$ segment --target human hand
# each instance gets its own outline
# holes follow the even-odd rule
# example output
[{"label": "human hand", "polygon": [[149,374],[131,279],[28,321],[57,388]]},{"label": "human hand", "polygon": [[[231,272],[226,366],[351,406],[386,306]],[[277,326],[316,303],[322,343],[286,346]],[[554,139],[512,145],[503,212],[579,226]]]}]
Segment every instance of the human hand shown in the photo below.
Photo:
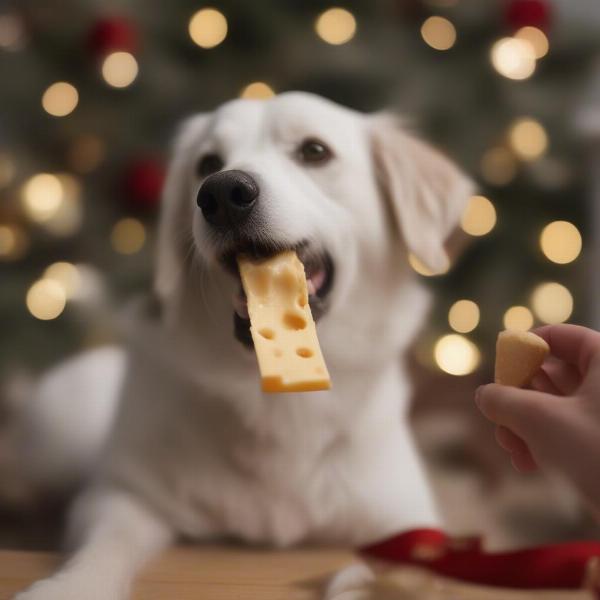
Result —
[{"label": "human hand", "polygon": [[550,345],[550,353],[531,383],[531,389],[522,389],[494,384],[482,386],[476,392],[475,401],[484,416],[496,424],[496,439],[500,446],[510,453],[514,468],[523,472],[535,470],[540,466],[557,469],[570,479],[595,507],[600,508],[600,333],[587,328],[573,325],[552,325],[533,330]]}]

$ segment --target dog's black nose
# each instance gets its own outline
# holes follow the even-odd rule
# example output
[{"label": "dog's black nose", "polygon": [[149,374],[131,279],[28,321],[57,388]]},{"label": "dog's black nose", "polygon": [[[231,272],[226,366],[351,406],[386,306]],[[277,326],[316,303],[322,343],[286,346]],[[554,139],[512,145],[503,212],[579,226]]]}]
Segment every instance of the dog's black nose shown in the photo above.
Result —
[{"label": "dog's black nose", "polygon": [[227,170],[213,174],[206,179],[198,192],[197,203],[201,209],[204,217],[210,224],[220,228],[234,228],[241,225],[247,220],[256,204],[259,193],[257,182],[247,173],[239,170]]}]

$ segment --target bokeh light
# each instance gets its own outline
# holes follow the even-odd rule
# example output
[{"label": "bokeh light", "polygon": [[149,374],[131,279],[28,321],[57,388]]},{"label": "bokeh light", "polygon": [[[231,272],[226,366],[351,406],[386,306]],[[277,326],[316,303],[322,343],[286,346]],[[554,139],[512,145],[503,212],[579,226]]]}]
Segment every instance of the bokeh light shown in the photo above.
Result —
[{"label": "bokeh light", "polygon": [[567,287],[555,282],[547,282],[539,285],[535,288],[531,296],[531,304],[534,312],[540,321],[549,324],[555,324],[567,321],[571,315],[573,310],[573,298]]},{"label": "bokeh light", "polygon": [[446,18],[439,16],[432,16],[425,20],[421,28],[421,35],[424,41],[432,48],[442,51],[450,49],[456,43],[456,30],[453,24]]},{"label": "bokeh light", "polygon": [[227,19],[221,12],[213,8],[204,8],[195,13],[190,20],[188,28],[189,34],[194,43],[203,48],[208,49],[216,47],[224,41],[227,35],[228,29]]},{"label": "bokeh light", "polygon": [[512,153],[502,146],[499,146],[488,149],[481,158],[480,168],[482,176],[488,183],[499,186],[508,184],[513,180],[517,172],[517,163]]},{"label": "bokeh light", "polygon": [[42,97],[42,106],[46,112],[53,116],[60,117],[66,116],[75,110],[79,100],[79,96],[76,88],[68,82],[56,82],[47,88]]},{"label": "bokeh light", "polygon": [[454,303],[451,307],[448,314],[448,321],[451,328],[460,333],[467,333],[475,329],[479,323],[480,317],[480,310],[477,304],[471,300],[463,299]]},{"label": "bokeh light", "polygon": [[332,45],[340,45],[349,42],[354,36],[356,32],[356,21],[353,15],[346,9],[335,7],[327,10],[320,14],[315,23],[315,29],[318,36],[324,41]]},{"label": "bokeh light", "polygon": [[55,236],[66,237],[74,234],[80,229],[83,218],[83,207],[80,200],[81,188],[79,181],[74,177],[70,175],[61,173],[57,175],[62,186],[63,192],[63,197],[60,205],[53,215],[42,224],[44,228]]},{"label": "bokeh light", "polygon": [[414,271],[423,276],[429,277],[443,275],[449,271],[450,265],[442,271],[435,272],[430,269],[416,256],[413,253],[409,253],[408,258],[409,264]]},{"label": "bokeh light", "polygon": [[574,261],[580,254],[582,247],[582,240],[581,235],[576,226],[569,222],[565,221],[555,221],[545,226],[540,236],[540,244],[542,251],[547,258],[551,261],[558,264],[566,264]]},{"label": "bokeh light", "polygon": [[67,300],[71,299],[78,291],[81,284],[81,278],[77,267],[69,262],[60,261],[52,264],[44,271],[44,279],[54,281],[61,286]]},{"label": "bokeh light", "polygon": [[15,231],[13,227],[5,225],[0,225],[0,258],[5,259],[11,257],[15,249],[17,241]]},{"label": "bokeh light", "polygon": [[536,58],[540,59],[547,55],[549,48],[549,42],[547,37],[543,31],[533,26],[525,26],[517,31],[514,36],[515,38],[524,40],[530,43],[533,49]]},{"label": "bokeh light", "polygon": [[521,159],[529,161],[538,159],[546,152],[548,145],[548,137],[544,128],[538,121],[528,118],[522,118],[514,122],[509,129],[509,139],[512,149]]},{"label": "bokeh light", "polygon": [[58,211],[63,200],[63,187],[61,182],[57,176],[47,173],[41,173],[33,176],[26,181],[22,189],[21,198],[24,210],[29,218],[34,222],[41,223],[50,219]]},{"label": "bokeh light", "polygon": [[110,239],[113,249],[118,253],[127,255],[136,253],[142,248],[145,242],[146,236],[144,225],[138,220],[133,218],[123,218],[115,224],[111,232]]},{"label": "bokeh light", "polygon": [[479,350],[475,344],[462,335],[456,334],[449,334],[440,338],[436,343],[434,349],[434,354],[435,362],[441,370],[451,375],[462,376],[473,372],[479,365],[481,358]]},{"label": "bokeh light", "polygon": [[534,317],[530,310],[524,306],[512,306],[504,313],[503,320],[504,328],[513,330],[528,331],[534,325]]},{"label": "bokeh light", "polygon": [[0,188],[8,186],[13,180],[15,176],[16,170],[14,163],[8,155],[4,154],[0,154]]},{"label": "bokeh light", "polygon": [[535,72],[536,64],[536,60],[534,47],[529,40],[513,38],[502,38],[493,45],[491,51],[491,61],[493,66],[499,74],[507,78],[515,80],[523,80],[528,78]]},{"label": "bokeh light", "polygon": [[64,310],[66,303],[66,295],[61,285],[54,280],[45,278],[37,281],[29,288],[26,297],[26,305],[30,313],[39,320],[51,320],[57,318]]},{"label": "bokeh light", "polygon": [[107,84],[116,88],[123,88],[132,84],[136,78],[139,70],[137,61],[133,55],[127,52],[120,52],[110,53],[103,61],[101,69],[102,75]]},{"label": "bokeh light", "polygon": [[267,84],[261,81],[257,81],[249,84],[245,87],[243,89],[240,94],[240,98],[253,99],[267,99],[271,97],[275,94],[274,90]]},{"label": "bokeh light", "polygon": [[19,226],[11,224],[0,224],[0,261],[12,261],[17,260],[25,254],[29,245],[29,240],[24,230]]},{"label": "bokeh light", "polygon": [[11,14],[2,14],[0,17],[0,48],[7,50],[18,50],[23,44],[25,33],[22,20],[15,15]]},{"label": "bokeh light", "polygon": [[82,263],[74,265],[77,271],[77,286],[71,289],[69,295],[69,301],[90,305],[102,306],[106,300],[106,286],[101,272],[96,268],[88,264]]},{"label": "bokeh light", "polygon": [[463,214],[461,221],[461,228],[470,235],[475,236],[482,236],[487,234],[494,228],[497,219],[495,207],[490,200],[484,196],[476,195],[470,198],[467,208]]},{"label": "bokeh light", "polygon": [[57,237],[68,237],[74,235],[79,231],[83,218],[83,212],[81,203],[78,197],[70,196],[65,196],[58,209],[53,215],[41,224],[45,230]]},{"label": "bokeh light", "polygon": [[83,215],[83,211],[80,199],[80,184],[73,176],[66,174],[57,174],[41,173],[31,177],[23,186],[21,196],[22,205],[25,213],[31,221],[41,225],[52,234],[63,237],[71,235],[77,231],[81,225]]}]

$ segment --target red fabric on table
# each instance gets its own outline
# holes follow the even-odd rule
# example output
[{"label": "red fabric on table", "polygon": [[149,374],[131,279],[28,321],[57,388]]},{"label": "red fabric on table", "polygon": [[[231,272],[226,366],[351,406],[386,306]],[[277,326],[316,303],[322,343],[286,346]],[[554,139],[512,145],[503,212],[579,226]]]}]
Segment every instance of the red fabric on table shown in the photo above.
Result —
[{"label": "red fabric on table", "polygon": [[590,560],[598,564],[592,586],[597,595],[600,590],[600,582],[598,578],[600,562],[600,542],[586,541],[555,544],[505,552],[489,553],[482,549],[480,538],[455,538],[438,529],[416,529],[399,534],[383,541],[361,548],[360,553],[367,558],[375,558],[393,563],[407,564],[424,567],[440,575],[474,583],[512,588],[531,589],[577,589],[590,584],[586,579],[590,577]]}]

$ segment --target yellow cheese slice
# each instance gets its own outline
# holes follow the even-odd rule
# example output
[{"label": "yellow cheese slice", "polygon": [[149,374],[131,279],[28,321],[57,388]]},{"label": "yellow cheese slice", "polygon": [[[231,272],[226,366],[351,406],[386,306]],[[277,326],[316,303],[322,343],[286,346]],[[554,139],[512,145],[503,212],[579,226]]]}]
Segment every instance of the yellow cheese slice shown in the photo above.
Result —
[{"label": "yellow cheese slice", "polygon": [[528,384],[541,366],[550,349],[545,340],[531,332],[506,330],[499,333],[496,346],[495,382],[504,385],[522,387]]},{"label": "yellow cheese slice", "polygon": [[308,295],[304,267],[294,251],[286,251],[267,259],[255,261],[242,257],[237,258],[243,286],[246,294],[251,325],[251,331],[262,380],[262,389],[266,392],[291,392],[325,390],[331,387],[330,378],[321,351],[308,301]]}]

